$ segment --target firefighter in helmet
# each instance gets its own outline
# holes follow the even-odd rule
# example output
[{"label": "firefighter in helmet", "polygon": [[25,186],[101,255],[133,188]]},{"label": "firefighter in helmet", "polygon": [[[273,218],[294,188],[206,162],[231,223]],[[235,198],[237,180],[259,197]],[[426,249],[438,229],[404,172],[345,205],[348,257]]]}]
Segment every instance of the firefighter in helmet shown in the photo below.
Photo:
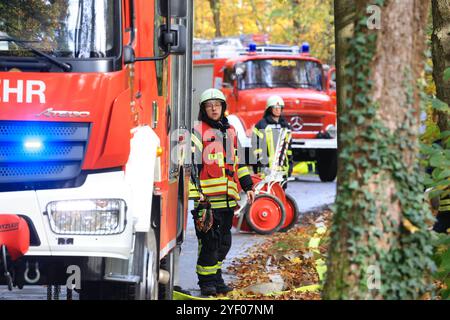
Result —
[{"label": "firefighter in helmet", "polygon": [[193,153],[193,174],[191,175],[190,198],[195,200],[193,213],[199,245],[199,251],[196,270],[202,295],[207,296],[226,293],[232,290],[223,280],[221,266],[231,246],[231,230],[234,213],[241,188],[246,192],[248,201],[252,204],[255,195],[252,189],[253,185],[249,171],[245,165],[239,164],[236,131],[229,123],[225,115],[225,111],[227,106],[224,94],[219,89],[208,89],[202,93],[200,98],[199,123],[195,126],[191,137]]},{"label": "firefighter in helmet", "polygon": [[[252,147],[255,165],[254,168],[256,172],[264,174],[265,170],[272,166],[273,161],[276,161],[275,156],[275,151],[277,143],[281,133],[281,129],[285,128],[291,130],[290,125],[282,115],[282,110],[285,105],[284,101],[279,95],[271,95],[266,102],[266,109],[263,117],[255,126],[253,130],[252,141]],[[284,158],[283,163],[280,164],[284,173],[285,178],[291,176],[293,168],[292,153],[290,141],[291,137],[290,131],[285,137],[286,146],[283,150],[284,153],[283,158]],[[285,183],[284,188],[288,185]]]}]

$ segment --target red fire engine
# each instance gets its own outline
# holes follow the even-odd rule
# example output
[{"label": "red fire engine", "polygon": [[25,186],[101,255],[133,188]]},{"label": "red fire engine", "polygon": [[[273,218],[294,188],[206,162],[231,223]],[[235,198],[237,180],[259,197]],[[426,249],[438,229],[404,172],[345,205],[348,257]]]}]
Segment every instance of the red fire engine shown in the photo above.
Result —
[{"label": "red fire engine", "polygon": [[284,115],[290,123],[293,131],[292,148],[295,161],[317,161],[317,170],[322,181],[331,181],[335,179],[337,171],[336,106],[336,94],[333,85],[334,67],[326,72],[321,62],[309,54],[309,46],[306,42],[302,47],[281,45],[261,46],[250,44],[249,48],[245,48],[237,37],[211,40],[194,40],[194,70],[193,76],[194,98],[193,108],[197,108],[198,95],[207,87],[221,88],[227,98],[230,114],[229,119],[238,132],[240,145],[244,148],[251,148],[251,134],[253,126],[262,118],[267,98],[272,95],[279,95],[285,100]]},{"label": "red fire engine", "polygon": [[[27,222],[30,238],[29,250],[23,257],[12,260],[7,248],[0,261],[0,283],[12,284],[20,288],[26,285],[48,285],[49,289],[68,284],[67,278],[72,275],[81,299],[144,299],[171,298],[180,246],[185,234],[188,190],[190,168],[185,163],[185,131],[189,132],[191,103],[191,81],[193,1],[171,0],[35,0],[31,6],[28,2],[0,3],[0,225],[3,217],[20,216]],[[71,270],[78,270],[81,284]],[[4,279],[5,268],[9,269],[9,279]]]}]

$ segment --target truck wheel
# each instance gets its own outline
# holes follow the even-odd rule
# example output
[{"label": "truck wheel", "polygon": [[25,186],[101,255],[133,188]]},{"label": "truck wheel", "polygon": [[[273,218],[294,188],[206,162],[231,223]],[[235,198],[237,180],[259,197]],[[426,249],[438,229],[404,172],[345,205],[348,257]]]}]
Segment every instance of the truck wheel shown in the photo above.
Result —
[{"label": "truck wheel", "polygon": [[158,266],[159,262],[157,251],[158,252],[157,244],[154,232],[150,231],[146,234],[145,241],[145,246],[143,254],[144,258],[142,271],[142,281],[140,282],[138,294],[136,298],[138,300],[158,300],[158,276],[159,270]]},{"label": "truck wheel", "polygon": [[286,220],[284,224],[280,230],[280,232],[285,232],[292,228],[297,222],[299,215],[299,211],[296,202],[290,195],[286,194],[285,213],[286,211]]},{"label": "truck wheel", "polygon": [[329,182],[333,181],[336,177],[337,173],[337,150],[319,150],[318,153],[317,164],[317,168],[321,182]]},{"label": "truck wheel", "polygon": [[275,196],[268,194],[260,194],[262,195],[257,195],[252,205],[248,209],[246,213],[246,218],[247,222],[252,230],[260,234],[271,234],[279,230],[284,223],[286,217],[285,214],[285,209],[282,203]]},{"label": "truck wheel", "polygon": [[173,300],[173,291],[175,275],[176,270],[175,269],[175,263],[176,259],[175,255],[179,253],[179,248],[175,247],[174,249],[163,258],[160,265],[160,269],[168,271],[170,276],[169,280],[167,284],[159,284],[159,300]]}]

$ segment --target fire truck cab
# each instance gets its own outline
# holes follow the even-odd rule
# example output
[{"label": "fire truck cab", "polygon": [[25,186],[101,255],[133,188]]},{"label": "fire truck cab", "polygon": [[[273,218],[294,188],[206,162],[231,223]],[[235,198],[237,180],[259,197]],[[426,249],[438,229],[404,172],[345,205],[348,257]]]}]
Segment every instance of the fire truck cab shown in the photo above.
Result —
[{"label": "fire truck cab", "polygon": [[16,215],[25,218],[30,231],[30,249],[24,256],[15,261],[6,253],[0,261],[0,284],[5,284],[4,271],[8,269],[14,286],[47,285],[50,291],[63,285],[78,291],[80,299],[171,299],[177,272],[177,260],[185,233],[190,169],[186,160],[189,149],[184,138],[190,127],[193,11],[193,0],[35,0],[0,3],[0,226],[3,215]]},{"label": "fire truck cab", "polygon": [[228,118],[238,132],[240,145],[244,148],[250,148],[252,128],[263,116],[268,97],[272,95],[280,95],[286,103],[283,114],[290,124],[293,132],[292,146],[294,161],[317,161],[317,170],[322,181],[331,181],[335,179],[337,171],[336,106],[336,94],[332,84],[334,69],[325,71],[321,62],[309,54],[309,45],[305,43],[302,47],[281,45],[259,46],[252,44],[247,48],[241,45],[231,49],[236,40],[217,39],[209,42],[201,41],[194,41],[194,108],[197,107],[196,99],[204,87],[211,86],[221,89],[227,98],[230,114]]}]

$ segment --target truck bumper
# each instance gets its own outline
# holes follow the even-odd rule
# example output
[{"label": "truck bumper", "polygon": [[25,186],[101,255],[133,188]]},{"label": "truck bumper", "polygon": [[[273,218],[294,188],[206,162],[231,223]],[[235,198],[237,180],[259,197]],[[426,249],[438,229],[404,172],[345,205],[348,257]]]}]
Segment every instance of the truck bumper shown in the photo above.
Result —
[{"label": "truck bumper", "polygon": [[291,145],[292,149],[337,149],[337,139],[309,139],[294,138],[292,141]]},{"label": "truck bumper", "polygon": [[[132,247],[133,225],[134,220],[130,213],[132,209],[130,205],[130,189],[126,183],[123,171],[105,173],[89,174],[83,186],[75,188],[29,191],[5,192],[0,193],[0,214],[13,214],[26,216],[32,221],[41,245],[31,246],[26,256],[72,256],[105,257],[128,259]],[[47,204],[52,201],[83,199],[106,199],[123,199],[128,205],[126,216],[127,223],[123,232],[115,235],[58,235],[51,230],[48,216],[45,213]]]}]

